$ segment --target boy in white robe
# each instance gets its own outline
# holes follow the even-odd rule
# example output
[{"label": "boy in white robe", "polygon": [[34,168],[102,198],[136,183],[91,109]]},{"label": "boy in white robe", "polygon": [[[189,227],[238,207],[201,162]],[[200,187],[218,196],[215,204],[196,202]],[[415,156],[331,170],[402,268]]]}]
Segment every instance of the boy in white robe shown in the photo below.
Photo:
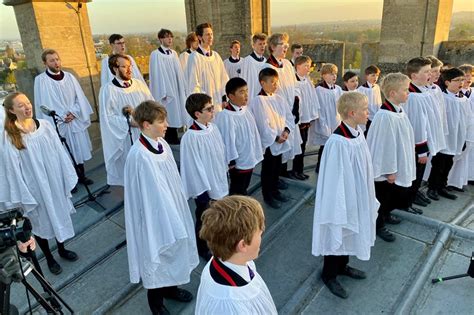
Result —
[{"label": "boy in white robe", "polygon": [[319,145],[318,156],[318,161],[316,167],[316,172],[319,172],[320,161],[323,153],[325,143],[330,136],[340,123],[340,118],[336,108],[337,101],[342,94],[342,89],[336,84],[338,69],[336,65],[328,63],[321,67],[322,82],[316,87],[316,91],[318,98],[320,107],[319,118],[311,124],[308,137],[308,142],[312,145]]},{"label": "boy in white robe", "polygon": [[344,85],[342,88],[343,91],[346,92],[352,91],[356,91],[359,86],[359,80],[358,75],[354,72],[350,71],[346,71],[348,72],[344,73],[343,78]]},{"label": "boy in white robe", "polygon": [[201,23],[196,28],[196,34],[199,40],[199,47],[189,56],[185,72],[185,78],[187,82],[187,95],[195,93],[204,93],[211,96],[216,112],[222,111],[223,96],[225,96],[225,85],[229,79],[221,57],[217,52],[212,50],[213,38],[213,32],[211,23]]},{"label": "boy in white robe", "polygon": [[182,52],[179,56],[180,63],[183,71],[183,74],[185,70],[189,56],[189,55],[199,47],[199,41],[197,36],[195,32],[190,32],[186,37],[185,44],[186,42],[186,50]]},{"label": "boy in white robe", "polygon": [[[47,120],[54,126],[54,122],[52,117],[47,115],[41,110],[41,106],[45,106],[56,113],[59,132],[61,136],[65,138],[77,165],[76,172],[80,182],[89,185],[93,184],[92,180],[86,177],[85,173],[84,162],[91,159],[91,155],[92,147],[88,131],[88,129],[91,124],[90,116],[93,111],[76,78],[69,72],[62,71],[61,59],[56,51],[49,48],[43,52],[41,57],[46,68],[46,71],[36,76],[34,85],[35,107],[35,111],[36,117]],[[74,187],[73,192],[78,191]]]},{"label": "boy in white robe", "polygon": [[257,271],[253,260],[258,257],[261,241],[261,236],[265,228],[265,221],[263,209],[256,199],[244,196],[229,196],[213,203],[209,209],[204,212],[203,219],[203,225],[200,236],[206,240],[213,254],[213,258],[207,263],[202,272],[198,292],[195,315],[235,315],[244,314],[265,315],[278,314],[270,293],[264,281]]},{"label": "boy in white robe", "polygon": [[241,77],[247,82],[249,91],[249,98],[250,100],[258,95],[261,89],[261,86],[258,80],[258,76],[260,71],[263,67],[265,65],[266,59],[264,56],[267,43],[267,35],[263,33],[257,33],[252,36],[252,53],[244,58],[241,69]]},{"label": "boy in white robe", "polygon": [[[273,33],[268,39],[270,55],[266,62],[266,66],[275,69],[278,73],[278,80],[279,86],[275,93],[278,94],[286,100],[288,108],[290,109],[294,117],[295,125],[300,121],[299,112],[300,101],[296,89],[296,79],[295,70],[292,64],[285,57],[289,46],[288,42],[289,38],[288,34],[284,33]],[[289,142],[290,146],[290,150],[282,154],[282,164],[280,172],[280,176],[287,177],[291,177],[287,169],[287,163],[289,160],[293,160],[296,155],[301,154],[301,148],[302,140],[299,128],[295,128]]]},{"label": "boy in white robe", "polygon": [[452,193],[447,190],[448,175],[453,165],[453,160],[455,156],[463,154],[467,147],[466,141],[471,137],[468,133],[468,129],[472,123],[471,117],[469,100],[460,92],[463,87],[464,76],[464,72],[457,68],[453,68],[442,71],[441,76],[440,86],[444,93],[443,94],[446,106],[448,129],[449,134],[445,136],[446,138],[446,148],[442,149],[437,155],[432,158],[431,163],[432,167],[428,181],[428,196],[434,200],[438,200],[440,196],[453,200],[457,199],[457,195]]},{"label": "boy in white robe", "polygon": [[193,269],[197,266],[199,261],[196,250],[192,218],[182,187],[179,173],[170,147],[163,138],[167,129],[166,110],[159,103],[152,101],[145,101],[136,108],[133,115],[135,121],[140,128],[141,134],[129,152],[125,166],[124,205],[128,260],[129,264],[130,279],[131,283],[142,283],[147,292],[149,307],[153,314],[170,314],[163,303],[163,297],[183,302],[190,302],[194,296],[189,292],[176,286],[190,282],[190,275]]},{"label": "boy in white robe", "polygon": [[155,100],[164,105],[167,111],[167,119],[169,126],[164,139],[170,144],[179,144],[178,129],[189,123],[190,119],[185,109],[185,86],[184,75],[176,52],[171,49],[173,42],[173,34],[170,30],[162,29],[158,33],[158,39],[161,46],[152,52],[150,58],[149,72],[150,82],[150,90]]},{"label": "boy in white robe", "polygon": [[357,89],[357,91],[367,96],[369,101],[369,118],[366,125],[364,134],[366,135],[370,127],[371,122],[375,114],[378,110],[382,104],[382,100],[380,88],[377,82],[381,72],[379,68],[375,65],[370,65],[364,70],[366,82]]},{"label": "boy in white robe", "polygon": [[227,178],[227,168],[224,143],[220,132],[216,125],[210,122],[214,119],[215,106],[211,102],[211,97],[205,94],[196,93],[189,96],[186,101],[186,109],[189,115],[194,119],[193,123],[183,136],[181,141],[180,152],[180,168],[186,199],[194,198],[196,206],[195,212],[196,216],[196,220],[195,229],[198,253],[202,257],[207,261],[211,255],[204,240],[199,238],[199,233],[202,223],[201,217],[203,212],[208,208],[210,200],[218,200],[229,194]]},{"label": "boy in white robe", "polygon": [[[127,55],[117,55],[110,56],[109,63],[109,69],[116,73],[114,79],[101,87],[99,95],[101,131],[101,135],[104,158],[107,175],[107,184],[123,186],[123,175],[126,158],[131,146],[131,142],[136,140],[139,135],[138,127],[133,121],[130,116],[133,109],[141,102],[154,99],[145,83],[139,80],[132,79],[131,62]],[[130,123],[130,129],[127,121],[127,119]]]},{"label": "boy in white robe", "polygon": [[289,177],[300,180],[305,180],[310,177],[304,173],[304,157],[308,136],[308,132],[311,122],[319,117],[319,103],[315,88],[309,76],[312,61],[308,56],[302,55],[297,57],[294,62],[296,71],[296,88],[299,99],[299,115],[300,119],[298,126],[302,138],[301,149],[301,154],[296,155],[293,161],[293,166]]},{"label": "boy in white robe", "polygon": [[394,224],[400,223],[399,219],[391,215],[391,211],[397,208],[407,208],[411,201],[409,188],[416,177],[415,156],[415,146],[413,129],[409,120],[401,106],[408,100],[410,78],[400,73],[390,73],[382,80],[381,89],[386,99],[375,115],[367,136],[367,141],[372,157],[374,172],[376,197],[380,204],[376,225],[376,234],[385,241],[394,242],[395,236],[385,227],[385,223]]},{"label": "boy in white robe", "polygon": [[348,294],[337,279],[337,275],[345,275],[355,279],[366,279],[365,273],[348,265],[349,255],[353,255],[362,260],[370,260],[370,248],[375,244],[375,228],[379,204],[375,196],[373,168],[370,153],[361,128],[357,125],[366,125],[369,114],[367,96],[357,92],[349,92],[342,95],[338,102],[337,109],[342,119],[341,123],[328,140],[323,154],[317,186],[313,227],[313,237],[312,254],[316,256],[324,255],[324,263],[321,277],[324,283],[333,294],[342,298],[347,298]]},{"label": "boy in white robe", "polygon": [[239,41],[237,40],[233,40],[230,46],[230,50],[231,56],[229,56],[229,58],[224,60],[224,65],[226,70],[229,77],[229,79],[236,77],[240,77],[241,73],[241,68],[243,60],[243,59],[240,58],[240,49],[241,45]]},{"label": "boy in white robe", "polygon": [[74,252],[65,249],[64,242],[75,235],[71,215],[76,212],[71,199],[71,191],[77,182],[78,178],[70,159],[59,139],[54,128],[47,120],[39,119],[33,119],[33,110],[32,105],[26,96],[20,92],[15,92],[8,95],[4,101],[6,120],[3,144],[0,160],[4,169],[0,173],[4,173],[0,182],[0,206],[13,207],[21,207],[24,211],[24,215],[30,219],[33,233],[37,243],[43,252],[50,272],[56,275],[62,272],[62,268],[54,258],[48,243],[48,239],[56,239],[59,257],[69,261],[74,261],[78,259],[78,255]]},{"label": "boy in white robe", "polygon": [[222,135],[225,147],[225,153],[226,163],[228,164],[230,181],[229,190],[230,195],[240,194],[241,195],[248,195],[247,189],[249,187],[254,168],[259,162],[263,160],[263,152],[260,137],[254,117],[247,107],[248,101],[248,90],[247,83],[241,78],[231,78],[226,85],[226,94],[229,100],[223,110],[215,117],[215,123]]},{"label": "boy in white robe", "polygon": [[258,96],[252,99],[249,105],[249,109],[254,116],[261,139],[262,146],[265,151],[261,171],[261,182],[263,198],[265,202],[271,207],[276,209],[281,207],[281,202],[286,202],[290,199],[284,194],[279,191],[279,185],[278,185],[283,154],[291,149],[290,141],[295,129],[294,118],[287,104],[286,100],[279,95],[275,93],[278,87],[278,72],[272,68],[265,68],[260,71],[259,78],[262,89]]},{"label": "boy in white robe", "polygon": [[[119,34],[112,34],[109,38],[109,43],[112,50],[111,55],[119,54],[126,55],[126,47],[125,40],[123,36]],[[101,87],[112,81],[114,79],[115,73],[109,69],[109,60],[110,56],[106,56],[108,57],[103,58],[101,62]],[[127,55],[131,61],[132,71],[132,78],[140,80],[144,83],[146,83],[135,61],[131,55]]]}]

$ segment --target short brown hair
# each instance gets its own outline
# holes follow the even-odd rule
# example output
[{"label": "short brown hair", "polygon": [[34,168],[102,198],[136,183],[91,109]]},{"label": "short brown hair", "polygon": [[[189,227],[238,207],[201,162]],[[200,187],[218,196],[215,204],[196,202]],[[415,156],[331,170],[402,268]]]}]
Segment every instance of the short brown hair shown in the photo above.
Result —
[{"label": "short brown hair", "polygon": [[115,54],[111,56],[110,55],[108,62],[108,66],[110,70],[114,75],[115,73],[114,68],[118,67],[119,66],[118,61],[120,58],[128,60],[130,62],[131,62],[130,58],[126,55],[120,54]]},{"label": "short brown hair", "polygon": [[307,62],[308,62],[312,63],[310,62],[312,61],[310,57],[305,55],[302,55],[296,58],[294,64],[295,62],[295,67],[299,65],[303,64]]},{"label": "short brown hair", "polygon": [[337,74],[338,70],[338,68],[335,64],[329,63],[325,63],[321,68],[320,73],[321,71],[321,75],[328,74]]},{"label": "short brown hair", "polygon": [[295,43],[291,45],[290,50],[292,52],[293,52],[297,49],[300,49],[304,47],[302,45],[298,43]]},{"label": "short brown hair", "polygon": [[431,65],[432,63],[430,59],[423,57],[415,57],[407,62],[406,69],[406,73],[411,79],[411,75],[419,72],[421,68],[427,65]]},{"label": "short brown hair", "polygon": [[272,46],[277,46],[281,39],[282,40],[288,41],[289,39],[289,35],[286,33],[274,33],[268,38],[269,50],[271,54],[273,51]]},{"label": "short brown hair", "polygon": [[466,74],[472,74],[474,69],[473,65],[469,64],[464,64],[458,67],[458,68]]},{"label": "short brown hair", "polygon": [[365,70],[365,75],[375,74],[379,75],[381,72],[381,70],[375,65],[372,65],[368,66]]},{"label": "short brown hair", "polygon": [[189,96],[186,101],[185,106],[188,113],[193,119],[196,119],[195,113],[196,111],[200,112],[204,109],[206,104],[211,103],[212,99],[209,95],[202,93],[194,93]]},{"label": "short brown hair", "polygon": [[202,227],[199,234],[200,238],[206,240],[209,248],[214,256],[225,261],[232,257],[236,252],[236,247],[242,239],[247,246],[251,243],[253,236],[257,231],[265,229],[265,219],[262,207],[258,201],[251,197],[234,195],[225,197],[223,199],[211,202],[210,207],[202,214]]},{"label": "short brown hair", "polygon": [[139,104],[134,110],[132,115],[134,120],[138,124],[141,129],[143,128],[143,123],[146,122],[152,123],[157,120],[161,122],[165,120],[167,116],[167,112],[165,108],[158,102],[150,100],[148,100]]},{"label": "short brown hair", "polygon": [[114,44],[115,42],[116,41],[121,39],[124,38],[121,34],[112,34],[111,36],[110,34],[108,41],[109,39],[109,44]]},{"label": "short brown hair", "polygon": [[158,39],[165,38],[169,36],[173,37],[173,34],[171,30],[165,29],[160,29],[160,30],[157,35]]},{"label": "short brown hair", "polygon": [[358,109],[364,105],[368,104],[368,100],[367,96],[359,92],[346,92],[348,93],[343,93],[337,102],[337,110],[343,120],[348,118],[349,111]]},{"label": "short brown hair", "polygon": [[186,45],[187,49],[190,49],[192,43],[198,41],[198,38],[195,32],[190,32],[186,37]]},{"label": "short brown hair", "polygon": [[258,39],[259,40],[266,41],[267,39],[267,35],[264,33],[257,33],[252,36],[252,42],[255,43],[256,43]]},{"label": "short brown hair", "polygon": [[384,77],[380,85],[382,91],[386,98],[388,98],[390,94],[390,92],[399,89],[402,85],[403,83],[411,81],[410,80],[410,78],[406,75],[399,72],[395,73],[390,73]]},{"label": "short brown hair", "polygon": [[269,67],[262,69],[259,73],[259,78],[258,76],[259,82],[265,81],[270,78],[276,77],[277,79],[279,76],[277,70]]},{"label": "short brown hair", "polygon": [[425,57],[431,61],[431,68],[439,67],[443,66],[443,62],[436,57],[432,55],[429,55]]},{"label": "short brown hair", "polygon": [[205,22],[207,23],[203,23],[196,26],[196,30],[195,32],[197,36],[201,36],[202,38],[204,31],[204,29],[209,28],[213,29],[211,23]]},{"label": "short brown hair", "polygon": [[230,46],[228,47],[232,49],[235,44],[238,44],[240,47],[241,45],[240,41],[236,40],[233,40],[230,45]]},{"label": "short brown hair", "polygon": [[46,63],[47,55],[57,54],[59,56],[58,52],[56,50],[52,49],[46,49],[42,52],[41,57],[42,61]]}]

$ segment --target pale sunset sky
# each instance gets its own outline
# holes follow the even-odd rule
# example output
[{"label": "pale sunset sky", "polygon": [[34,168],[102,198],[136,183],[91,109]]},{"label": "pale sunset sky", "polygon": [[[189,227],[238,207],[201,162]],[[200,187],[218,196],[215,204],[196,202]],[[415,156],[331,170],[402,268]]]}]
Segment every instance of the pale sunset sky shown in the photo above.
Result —
[{"label": "pale sunset sky", "polygon": [[[87,4],[93,34],[109,34],[113,32],[124,33],[153,32],[162,27],[178,31],[186,31],[184,0],[94,0]],[[291,25],[316,22],[326,22],[344,20],[356,20],[381,19],[382,15],[383,0],[330,0],[271,0],[271,22],[272,26]],[[20,38],[14,14],[13,8],[0,4],[0,39],[11,39]],[[466,11],[474,11],[474,0],[454,0],[453,12]]]}]

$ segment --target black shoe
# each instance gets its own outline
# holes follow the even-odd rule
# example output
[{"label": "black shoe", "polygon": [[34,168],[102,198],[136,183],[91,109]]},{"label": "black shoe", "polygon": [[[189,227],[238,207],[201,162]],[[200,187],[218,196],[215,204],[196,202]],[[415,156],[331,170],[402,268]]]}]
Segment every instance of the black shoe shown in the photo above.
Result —
[{"label": "black shoe", "polygon": [[344,275],[354,279],[365,279],[366,277],[366,276],[365,272],[349,266],[347,264],[345,268],[341,273],[339,274]]},{"label": "black shoe", "polygon": [[427,192],[427,196],[433,200],[439,201],[438,200],[440,199],[439,196],[438,192],[432,189],[429,189]]},{"label": "black shoe", "polygon": [[289,188],[287,187],[289,187],[287,183],[281,180],[278,180],[278,184],[277,188],[280,190],[285,190]]},{"label": "black shoe", "polygon": [[59,275],[62,271],[62,269],[60,265],[56,262],[57,261],[53,259],[51,260],[47,260],[47,264],[49,269],[51,273],[55,275]]},{"label": "black shoe", "polygon": [[281,203],[278,201],[272,198],[273,199],[264,199],[264,202],[272,208],[277,209],[279,209],[281,207]]},{"label": "black shoe", "polygon": [[76,193],[78,190],[77,184],[71,191],[72,194]]},{"label": "black shoe", "polygon": [[278,193],[273,195],[273,199],[274,199],[281,202],[288,202],[290,199],[287,195],[280,192]]},{"label": "black shoe", "polygon": [[466,191],[462,188],[460,188],[453,186],[448,186],[445,188],[449,191],[464,192]]},{"label": "black shoe", "polygon": [[423,214],[423,210],[420,209],[415,207],[410,206],[410,207],[402,209],[401,210],[411,213],[416,214]]},{"label": "black shoe", "polygon": [[468,183],[470,185],[474,185],[474,180],[469,180]]},{"label": "black shoe", "polygon": [[295,179],[304,181],[305,180],[310,177],[306,175],[306,176],[302,173],[294,173],[293,176]]},{"label": "black shoe", "polygon": [[421,206],[425,207],[429,204],[423,200],[419,195],[416,195],[415,199],[414,199],[413,203],[419,206]]},{"label": "black shoe", "polygon": [[326,286],[330,291],[330,292],[339,297],[344,299],[348,298],[348,295],[346,291],[338,281],[334,278],[334,279],[327,280],[327,281],[323,279],[323,281]]},{"label": "black shoe", "polygon": [[59,256],[66,260],[70,261],[74,261],[78,260],[78,255],[74,252],[69,250],[66,250],[58,252]]},{"label": "black shoe", "polygon": [[175,289],[177,290],[173,290],[172,293],[163,296],[166,297],[164,298],[175,300],[181,302],[190,302],[193,298],[193,294],[190,292],[186,290],[178,288]]},{"label": "black shoe", "polygon": [[396,225],[401,223],[401,219],[398,218],[398,217],[391,215],[389,215],[389,216],[385,218],[385,222],[389,224]]},{"label": "black shoe", "polygon": [[392,242],[396,239],[394,235],[384,227],[383,228],[377,229],[376,234],[378,236],[382,239],[387,242]]},{"label": "black shoe", "polygon": [[448,192],[445,187],[444,189],[443,187],[443,189],[438,190],[438,195],[445,198],[452,200],[456,200],[457,198],[457,196],[453,194]]},{"label": "black shoe", "polygon": [[309,179],[310,177],[310,176],[304,173],[301,173],[302,176],[306,178],[304,179]]},{"label": "black shoe", "polygon": [[154,307],[153,311],[152,309],[152,314],[155,315],[169,315],[171,314],[167,308],[163,305],[162,305],[158,307]]},{"label": "black shoe", "polygon": [[91,185],[95,182],[89,178],[85,177],[79,179],[79,183],[87,185]]},{"label": "black shoe", "polygon": [[421,198],[423,201],[429,204],[431,203],[431,199],[426,196],[422,191],[418,191],[417,193],[417,197]]}]

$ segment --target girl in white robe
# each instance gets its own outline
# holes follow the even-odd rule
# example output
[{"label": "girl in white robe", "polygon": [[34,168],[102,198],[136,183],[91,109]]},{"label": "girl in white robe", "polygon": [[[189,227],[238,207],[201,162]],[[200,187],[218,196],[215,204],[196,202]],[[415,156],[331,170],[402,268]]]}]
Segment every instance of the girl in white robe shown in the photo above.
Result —
[{"label": "girl in white robe", "polygon": [[53,126],[46,120],[33,120],[32,105],[24,94],[16,92],[6,97],[4,104],[7,116],[7,123],[5,127],[5,133],[4,146],[2,152],[2,160],[5,164],[5,176],[1,182],[3,199],[13,206],[23,207],[24,215],[30,219],[35,237],[46,258],[49,269],[53,274],[60,274],[61,268],[53,257],[48,245],[48,239],[56,239],[59,256],[71,261],[77,260],[77,254],[64,248],[64,241],[74,236],[74,231],[71,216],[75,211],[71,198],[71,191],[76,184],[78,179],[70,158],[63,147]]}]

